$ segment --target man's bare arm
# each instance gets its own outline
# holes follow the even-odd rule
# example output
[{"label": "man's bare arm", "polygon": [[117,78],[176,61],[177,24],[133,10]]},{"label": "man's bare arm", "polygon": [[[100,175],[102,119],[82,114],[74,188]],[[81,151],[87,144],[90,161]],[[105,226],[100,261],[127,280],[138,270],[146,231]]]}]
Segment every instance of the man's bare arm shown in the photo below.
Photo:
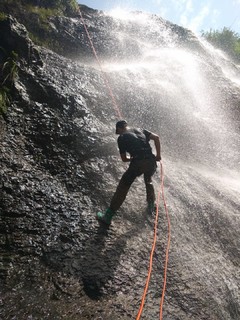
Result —
[{"label": "man's bare arm", "polygon": [[155,145],[156,151],[156,161],[160,161],[161,159],[161,149],[160,140],[159,136],[153,133],[151,133],[150,138],[149,136],[150,140],[153,140]]}]

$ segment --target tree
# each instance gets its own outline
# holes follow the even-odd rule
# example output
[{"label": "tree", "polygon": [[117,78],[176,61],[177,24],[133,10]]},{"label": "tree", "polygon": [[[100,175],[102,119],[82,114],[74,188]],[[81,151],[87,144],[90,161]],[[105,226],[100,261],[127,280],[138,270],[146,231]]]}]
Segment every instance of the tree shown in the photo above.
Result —
[{"label": "tree", "polygon": [[202,36],[214,46],[224,51],[236,60],[240,61],[240,38],[239,34],[233,31],[228,28],[225,27],[221,30],[214,30],[210,29],[210,30],[211,31],[207,32],[202,31]]}]

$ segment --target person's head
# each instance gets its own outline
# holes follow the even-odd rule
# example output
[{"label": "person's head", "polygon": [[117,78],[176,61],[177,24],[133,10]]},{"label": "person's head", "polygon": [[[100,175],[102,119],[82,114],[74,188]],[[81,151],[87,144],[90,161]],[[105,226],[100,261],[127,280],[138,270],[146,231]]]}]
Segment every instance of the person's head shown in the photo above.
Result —
[{"label": "person's head", "polygon": [[117,122],[116,125],[116,134],[122,134],[125,130],[126,132],[127,122],[125,120],[121,120]]}]

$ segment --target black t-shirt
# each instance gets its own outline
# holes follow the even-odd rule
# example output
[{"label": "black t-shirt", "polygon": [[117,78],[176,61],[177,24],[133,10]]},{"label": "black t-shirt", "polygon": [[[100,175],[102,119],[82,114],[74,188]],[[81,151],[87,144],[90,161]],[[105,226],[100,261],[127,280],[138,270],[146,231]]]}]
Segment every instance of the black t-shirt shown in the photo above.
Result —
[{"label": "black t-shirt", "polygon": [[152,154],[152,150],[150,145],[149,142],[151,133],[150,131],[131,128],[125,132],[118,137],[118,146],[120,154],[126,153],[127,152],[129,153],[131,157],[137,157],[142,155],[151,154]]}]

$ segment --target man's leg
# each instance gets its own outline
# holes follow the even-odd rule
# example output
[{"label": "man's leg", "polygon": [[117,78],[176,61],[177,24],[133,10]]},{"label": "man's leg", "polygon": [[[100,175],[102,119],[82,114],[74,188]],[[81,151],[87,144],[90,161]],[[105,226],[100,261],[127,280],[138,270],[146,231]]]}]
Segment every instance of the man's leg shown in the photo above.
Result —
[{"label": "man's leg", "polygon": [[152,179],[152,177],[156,170],[157,165],[156,164],[155,160],[150,160],[146,165],[147,169],[145,173],[144,174],[144,180],[146,188],[146,194],[147,198],[148,208],[149,213],[152,213],[154,210],[155,202],[156,198],[153,184]]},{"label": "man's leg", "polygon": [[144,174],[144,178],[146,189],[147,202],[149,203],[150,201],[153,202],[154,202],[156,198],[155,195],[154,187],[152,181],[152,176],[147,174]]},{"label": "man's leg", "polygon": [[110,209],[115,212],[116,211],[118,210],[124,201],[130,188],[130,187],[136,178],[137,176],[136,170],[130,164],[130,166],[128,169],[123,175],[118,185],[115,193],[111,201],[110,205]]},{"label": "man's leg", "polygon": [[125,199],[131,185],[137,176],[137,171],[134,165],[132,164],[131,163],[128,169],[123,175],[119,183],[115,193],[112,199],[109,208],[104,212],[106,213],[98,212],[97,215],[97,219],[102,222],[110,226],[112,218],[117,210],[119,209]]}]

